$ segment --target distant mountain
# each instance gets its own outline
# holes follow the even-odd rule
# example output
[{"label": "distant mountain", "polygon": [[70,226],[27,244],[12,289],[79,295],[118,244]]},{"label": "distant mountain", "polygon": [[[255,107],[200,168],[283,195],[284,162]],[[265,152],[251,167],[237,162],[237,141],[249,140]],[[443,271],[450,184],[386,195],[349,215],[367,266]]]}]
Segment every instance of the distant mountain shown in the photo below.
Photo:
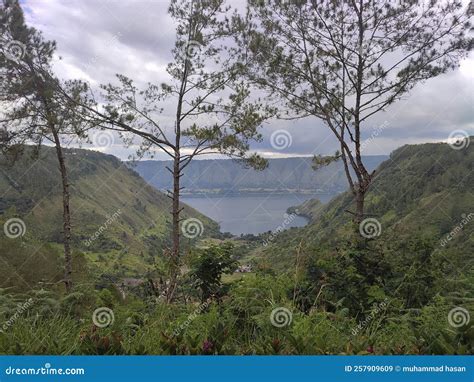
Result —
[{"label": "distant mountain", "polygon": [[[170,245],[171,215],[171,203],[168,197],[149,185],[136,173],[115,157],[88,150],[66,149],[65,153],[70,176],[72,222],[73,228],[73,247],[76,253],[82,253],[91,261],[110,273],[144,272],[148,269],[155,267],[156,261],[163,257],[163,249]],[[12,164],[4,157],[0,156],[0,221],[2,228],[0,239],[0,258],[14,253],[13,244],[21,241],[6,238],[3,234],[3,224],[10,218],[20,218],[25,223],[26,233],[22,239],[23,243],[34,242],[51,245],[61,253],[60,245],[62,241],[62,200],[60,177],[54,149],[49,147],[43,147],[37,160],[31,158],[32,148],[27,148],[25,154],[17,161]],[[219,235],[219,225],[185,204],[182,218],[193,217],[198,218],[204,225],[203,237]],[[10,254],[3,250],[7,245],[12,248]],[[184,245],[188,244],[187,239],[183,238]]]},{"label": "distant mountain", "polygon": [[[377,168],[375,178],[366,199],[366,214],[378,221],[382,241],[389,243],[402,243],[416,237],[423,237],[433,243],[435,249],[442,252],[450,251],[472,257],[474,249],[474,140],[471,136],[471,144],[463,150],[456,150],[444,143],[415,145],[406,145],[394,151],[389,158]],[[288,210],[297,211],[313,220],[304,228],[294,228],[280,233],[273,239],[273,244],[266,247],[261,246],[255,251],[254,255],[272,259],[272,264],[279,263],[283,269],[293,262],[291,249],[302,243],[312,250],[319,248],[335,248],[350,239],[353,228],[351,215],[347,211],[353,210],[353,196],[349,191],[339,195],[325,206],[313,199]]]},{"label": "distant mountain", "polygon": [[[183,193],[238,192],[253,192],[278,191],[285,192],[289,191],[315,193],[335,193],[345,191],[348,185],[341,162],[334,163],[317,171],[312,170],[312,158],[306,157],[299,157],[295,158],[270,159],[268,168],[262,171],[258,171],[244,167],[236,161],[223,159],[215,160],[195,160],[185,169],[182,179]],[[172,163],[165,161],[140,161],[130,164],[148,183],[159,189],[168,189],[172,186],[170,172],[165,168]],[[363,159],[370,171],[374,169],[389,156],[365,156]]]}]

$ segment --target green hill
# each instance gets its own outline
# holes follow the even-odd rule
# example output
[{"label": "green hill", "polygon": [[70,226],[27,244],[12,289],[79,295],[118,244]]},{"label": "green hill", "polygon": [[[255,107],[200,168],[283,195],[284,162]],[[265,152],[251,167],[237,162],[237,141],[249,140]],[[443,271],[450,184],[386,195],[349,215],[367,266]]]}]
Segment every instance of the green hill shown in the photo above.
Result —
[{"label": "green hill", "polygon": [[[465,254],[472,253],[474,248],[474,192],[474,143],[462,150],[454,150],[448,144],[406,145],[394,151],[389,158],[377,168],[375,178],[366,199],[366,214],[380,222],[381,233],[379,237],[388,242],[399,242],[417,235],[427,237],[437,245],[439,250],[446,251],[452,249]],[[326,205],[322,205],[316,200],[311,200],[297,207],[298,211],[313,220],[306,227],[285,231],[277,235],[271,246],[257,248],[252,255],[258,257],[263,257],[284,268],[293,263],[294,249],[301,243],[308,249],[334,248],[349,240],[353,231],[351,214],[347,212],[353,210],[353,195],[347,192],[338,196]],[[454,237],[446,243],[441,242],[453,231]]]},{"label": "green hill", "polygon": [[[122,275],[137,275],[152,269],[163,256],[163,251],[170,243],[171,219],[170,215],[171,203],[168,197],[147,184],[139,175],[113,156],[80,149],[67,149],[66,158],[70,178],[73,245],[76,254],[83,254],[90,264],[96,264],[104,273]],[[25,259],[34,256],[34,251],[61,254],[62,211],[60,177],[54,148],[43,147],[37,159],[32,157],[33,150],[28,147],[19,160],[12,162],[6,157],[0,157],[0,223],[4,224],[9,218],[20,218],[26,225],[26,233],[20,240],[13,240],[1,235],[2,248],[10,248],[0,254],[3,258],[15,256],[13,246],[23,245],[16,249],[24,254]],[[219,234],[218,224],[188,206],[184,206],[181,218],[196,217],[204,224],[203,237],[215,236]],[[190,240],[183,238],[185,246]]]}]

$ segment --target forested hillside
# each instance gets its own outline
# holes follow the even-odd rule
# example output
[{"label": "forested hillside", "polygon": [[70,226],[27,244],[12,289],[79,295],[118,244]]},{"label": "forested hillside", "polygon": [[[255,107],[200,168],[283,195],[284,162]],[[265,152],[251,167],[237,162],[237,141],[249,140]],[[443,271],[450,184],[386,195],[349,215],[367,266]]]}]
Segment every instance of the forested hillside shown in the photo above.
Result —
[{"label": "forested hillside", "polygon": [[[459,151],[453,150],[448,144],[405,145],[396,150],[376,169],[374,181],[366,201],[367,217],[376,219],[380,225],[380,234],[377,238],[388,243],[399,242],[412,237],[425,237],[439,247],[440,241],[465,219],[474,213],[474,147],[470,144],[465,150]],[[292,248],[301,241],[308,247],[315,247],[340,245],[351,238],[352,229],[351,215],[353,204],[353,197],[349,191],[336,197],[328,205],[323,205],[316,200],[311,200],[295,208],[302,214],[311,218],[312,222],[308,226],[282,233],[275,245],[264,250],[265,256],[273,256],[277,253],[285,253],[285,249]],[[454,249],[467,255],[474,250],[474,224],[466,224],[455,238],[449,242],[443,250]],[[292,256],[284,254],[282,258],[287,260]]]},{"label": "forested hillside", "polygon": [[[171,201],[166,195],[147,185],[139,175],[113,156],[87,150],[69,149],[66,153],[66,160],[70,170],[71,206],[73,230],[72,242],[78,256],[85,257],[109,275],[133,275],[142,274],[155,267],[155,263],[163,259],[163,250],[170,246],[171,219],[169,215]],[[48,264],[31,255],[37,250],[45,253],[45,247],[50,248],[49,252],[59,256],[59,246],[62,242],[62,199],[58,166],[53,148],[43,147],[36,158],[32,147],[27,147],[21,158],[13,162],[9,157],[1,156],[0,171],[0,217],[2,224],[11,218],[21,218],[25,225],[24,243],[12,240],[2,235],[0,239],[3,249],[1,255],[20,263],[26,259],[35,263],[36,267],[24,266],[19,272],[27,272],[29,276],[23,275],[32,284],[45,277],[30,275],[30,271],[37,273],[42,267],[49,268]],[[184,206],[183,218],[194,217],[203,222],[203,237],[219,235],[218,225],[190,207]],[[12,277],[3,277],[0,286],[8,286],[12,281]],[[8,268],[2,268],[2,273],[9,274]]]}]

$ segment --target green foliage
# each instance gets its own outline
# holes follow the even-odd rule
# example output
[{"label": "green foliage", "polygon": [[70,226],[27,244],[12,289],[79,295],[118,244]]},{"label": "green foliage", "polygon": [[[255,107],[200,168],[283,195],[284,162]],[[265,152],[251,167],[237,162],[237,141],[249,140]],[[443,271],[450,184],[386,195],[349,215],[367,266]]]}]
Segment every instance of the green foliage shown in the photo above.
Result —
[{"label": "green foliage", "polygon": [[331,156],[327,156],[315,155],[312,160],[312,166],[314,170],[318,170],[323,167],[327,166],[337,161],[341,158],[341,153],[337,150],[335,154]]},{"label": "green foliage", "polygon": [[233,245],[230,243],[226,243],[220,246],[212,245],[207,248],[197,251],[191,262],[191,277],[194,281],[195,285],[201,290],[201,300],[204,301],[213,295],[220,295],[222,291],[222,283],[221,278],[223,274],[232,274],[237,267],[238,263],[233,257]]},{"label": "green foliage", "polygon": [[[0,269],[0,288],[10,287],[17,292],[24,292],[44,284],[53,284],[57,282],[61,279],[61,275],[58,271],[63,267],[63,263],[61,259],[59,250],[50,245],[41,245],[39,242],[28,237],[24,239],[11,239],[2,235],[0,238],[0,246],[2,249],[0,253],[0,258],[2,262]],[[0,223],[3,227],[4,221],[0,217]]]},{"label": "green foliage", "polygon": [[[473,323],[456,328],[449,325],[447,318],[452,305],[445,297],[435,297],[421,309],[405,309],[401,301],[389,296],[385,305],[379,305],[383,296],[374,289],[367,293],[379,302],[367,311],[366,318],[353,316],[340,304],[327,311],[319,302],[305,313],[298,310],[289,297],[295,285],[292,277],[255,275],[234,283],[228,295],[219,301],[210,302],[204,307],[197,302],[189,304],[167,304],[156,301],[147,303],[134,297],[126,302],[114,300],[108,292],[92,293],[89,303],[85,295],[74,293],[61,301],[61,305],[82,301],[82,305],[75,303],[77,309],[66,311],[55,304],[59,296],[47,291],[34,291],[29,295],[13,295],[6,290],[1,290],[0,299],[3,309],[0,313],[1,318],[12,324],[0,336],[0,352],[6,354],[232,354],[472,354]],[[103,304],[105,299],[112,303],[115,320],[110,326],[100,328],[92,323],[92,312]],[[277,327],[272,324],[271,317],[273,310],[282,307],[289,309],[291,320],[287,326]],[[31,298],[33,302],[14,316],[15,312]],[[472,304],[465,307],[472,310]]]}]

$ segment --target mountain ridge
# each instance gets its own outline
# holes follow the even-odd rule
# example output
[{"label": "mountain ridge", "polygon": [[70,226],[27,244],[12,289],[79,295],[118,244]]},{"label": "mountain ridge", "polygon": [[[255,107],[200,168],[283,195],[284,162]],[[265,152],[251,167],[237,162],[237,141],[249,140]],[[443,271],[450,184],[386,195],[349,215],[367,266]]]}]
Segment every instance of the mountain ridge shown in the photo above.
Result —
[{"label": "mountain ridge", "polygon": [[[224,193],[234,192],[238,193],[269,192],[334,193],[345,191],[348,187],[347,181],[341,161],[329,165],[316,171],[312,170],[312,157],[294,157],[292,158],[281,158],[269,159],[269,167],[262,171],[258,171],[244,167],[236,161],[228,159],[204,159],[191,162],[184,172],[181,183],[184,188],[183,193]],[[127,162],[130,166],[142,176],[148,183],[161,190],[171,188],[171,178],[166,167],[171,163],[167,161],[147,161]],[[369,171],[374,169],[389,156],[378,155],[363,157]]]},{"label": "mountain ridge", "polygon": [[[171,219],[170,215],[171,201],[167,196],[146,183],[136,172],[130,169],[116,157],[89,150],[75,149],[64,149],[69,175],[71,199],[71,214],[73,227],[72,246],[76,253],[81,253],[93,263],[100,264],[111,273],[144,272],[154,267],[156,262],[164,261],[163,251],[170,246]],[[62,204],[61,181],[54,149],[50,147],[42,147],[37,158],[32,156],[32,147],[25,147],[25,153],[12,164],[5,156],[0,156],[0,219],[3,223],[9,219],[18,218],[24,222],[26,233],[23,239],[27,241],[31,239],[50,244],[57,248],[62,242]],[[192,208],[183,203],[182,219],[194,218],[202,222],[202,237],[220,236],[218,224]],[[190,240],[183,238],[183,244],[185,248],[190,245]]]},{"label": "mountain ridge", "polygon": [[[474,250],[474,223],[464,225],[463,230],[447,245],[441,247],[441,241],[470,214],[474,214],[474,145],[470,145],[463,150],[456,150],[444,143],[428,143],[417,145],[405,145],[392,152],[389,159],[385,161],[377,168],[374,179],[366,199],[366,210],[367,218],[376,219],[380,228],[380,236],[388,240],[398,241],[403,238],[409,238],[416,232],[434,242],[439,251],[453,250],[463,254]],[[285,267],[292,261],[289,248],[296,247],[303,241],[307,248],[333,248],[350,241],[354,229],[349,211],[353,208],[353,196],[349,191],[340,194],[324,205],[312,198],[301,205],[290,208],[289,212],[296,212],[311,219],[310,223],[304,227],[291,229],[278,234],[270,246],[258,248],[253,252],[256,257],[268,257]]]}]

